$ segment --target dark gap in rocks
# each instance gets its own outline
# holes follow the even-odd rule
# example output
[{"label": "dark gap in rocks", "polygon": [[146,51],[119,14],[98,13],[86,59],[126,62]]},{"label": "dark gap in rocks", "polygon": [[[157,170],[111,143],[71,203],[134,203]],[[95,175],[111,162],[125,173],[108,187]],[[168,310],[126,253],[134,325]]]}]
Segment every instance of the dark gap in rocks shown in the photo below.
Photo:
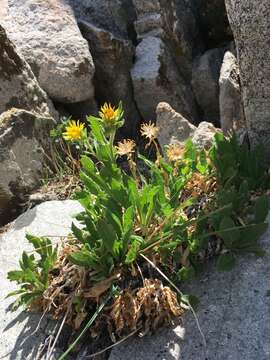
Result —
[{"label": "dark gap in rocks", "polygon": [[128,37],[132,42],[134,46],[137,46],[138,44],[137,33],[134,26],[136,19],[137,21],[137,16],[135,8],[132,0],[122,0],[122,8],[125,15],[126,19],[128,19],[126,26],[126,29]]},{"label": "dark gap in rocks", "polygon": [[206,46],[206,49],[210,49],[223,46],[227,43],[233,41],[233,34],[229,23],[226,9],[224,0],[195,0],[197,17],[198,22],[203,39]]},{"label": "dark gap in rocks", "polygon": [[24,212],[25,208],[25,204],[21,203],[20,199],[14,197],[10,199],[7,203],[3,204],[2,200],[0,195],[0,235],[1,233],[1,227],[3,227],[9,223],[15,220],[18,216]]}]

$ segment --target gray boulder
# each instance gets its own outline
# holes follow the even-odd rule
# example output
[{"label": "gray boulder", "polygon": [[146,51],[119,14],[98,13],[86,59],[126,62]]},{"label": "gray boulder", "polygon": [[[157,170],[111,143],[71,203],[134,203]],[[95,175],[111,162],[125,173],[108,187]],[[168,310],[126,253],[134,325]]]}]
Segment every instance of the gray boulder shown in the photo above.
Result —
[{"label": "gray boulder", "polygon": [[2,11],[0,19],[9,36],[31,67],[41,86],[49,95],[53,100],[64,103],[72,103],[82,101],[93,98],[94,92],[92,81],[94,73],[94,66],[92,58],[88,48],[87,41],[83,39],[75,20],[73,12],[67,1],[57,0],[53,1],[31,0],[10,0],[6,3],[6,11]]},{"label": "gray boulder", "polygon": [[184,117],[179,113],[174,110],[168,103],[162,102],[158,104],[156,111],[157,117],[156,123],[160,130],[158,139],[161,146],[164,150],[166,145],[170,145],[176,143],[183,145],[189,137],[198,148],[208,148],[212,145],[213,139],[215,135],[219,130],[215,128],[213,124],[206,122],[201,122],[197,127],[193,125]]},{"label": "gray boulder", "polygon": [[[194,317],[190,312],[172,327],[164,328],[153,335],[142,338],[135,337],[118,346],[112,350],[109,360],[155,360],[159,359],[166,360],[240,360],[244,359],[253,360],[268,360],[270,356],[270,330],[269,326],[270,286],[270,279],[268,275],[270,270],[270,230],[262,238],[262,244],[266,252],[265,258],[260,259],[250,256],[240,258],[237,265],[231,272],[225,273],[218,272],[214,263],[209,264],[205,273],[188,286],[181,288],[184,293],[190,293],[198,297],[200,302],[195,312],[206,341],[206,347]],[[270,221],[270,215],[267,220]]]},{"label": "gray boulder", "polygon": [[224,48],[217,48],[206,51],[202,56],[198,57],[194,60],[192,74],[192,86],[195,96],[203,115],[203,120],[212,122],[217,125],[219,124],[219,120],[220,116],[219,111],[219,83],[220,71],[225,51]]},{"label": "gray boulder", "polygon": [[240,79],[239,68],[236,57],[229,51],[227,51],[224,56],[224,57],[220,73],[219,84],[219,95],[220,117],[220,121],[222,130],[226,133],[231,129],[237,129],[241,128],[245,126],[243,105],[242,100],[240,86]]},{"label": "gray boulder", "polygon": [[[6,233],[0,235],[0,262],[1,266],[0,279],[1,284],[0,293],[1,298],[0,307],[0,326],[1,330],[0,345],[0,357],[9,360],[22,360],[45,359],[46,351],[46,343],[48,344],[49,337],[54,338],[58,328],[55,323],[51,321],[46,317],[39,323],[42,314],[32,313],[26,312],[19,309],[14,312],[10,312],[12,302],[14,302],[14,298],[5,298],[9,292],[16,290],[16,284],[7,280],[7,273],[18,268],[18,262],[23,251],[29,252],[33,250],[31,246],[25,238],[25,234],[28,233],[39,236],[49,236],[54,242],[58,242],[69,234],[72,221],[74,221],[73,216],[80,212],[82,209],[78,202],[68,200],[64,201],[52,201],[41,204],[23,214],[13,222]],[[53,355],[52,359],[58,359],[63,350],[57,348]],[[68,345],[63,339],[65,331],[61,335],[61,342],[65,350]]]},{"label": "gray boulder", "polygon": [[83,35],[88,41],[90,49],[94,59],[96,72],[95,73],[95,94],[100,103],[109,102],[116,105],[122,100],[126,122],[124,127],[120,129],[121,134],[130,137],[135,137],[137,132],[137,125],[140,119],[140,115],[137,109],[133,96],[133,88],[130,71],[133,64],[134,48],[131,42],[120,37],[116,37],[112,32],[99,28],[87,21],[79,20],[80,27]]},{"label": "gray boulder", "polygon": [[194,135],[196,128],[197,127],[193,125],[179,113],[174,110],[167,102],[162,102],[158,104],[156,111],[157,118],[156,119],[156,123],[160,130],[158,138],[160,146],[164,149],[165,145],[170,145],[176,143],[184,144],[186,140]]},{"label": "gray boulder", "polygon": [[238,56],[240,70],[241,88],[245,115],[251,144],[261,143],[265,145],[267,151],[268,161],[270,158],[270,100],[270,71],[269,30],[270,4],[268,0],[225,0],[229,19],[234,35]]},{"label": "gray boulder", "polygon": [[213,141],[214,137],[219,130],[211,123],[203,121],[199,125],[196,129],[192,137],[192,140],[195,145],[200,149],[209,149],[213,143]]},{"label": "gray boulder", "polygon": [[194,55],[199,53],[203,48],[202,39],[200,35],[197,19],[192,1],[180,0],[133,0],[133,2],[137,12],[137,19],[135,22],[135,26],[139,40],[140,39],[150,36],[160,37],[164,41],[171,52],[175,62],[177,63],[179,72],[186,78],[191,77],[191,69],[192,59]]},{"label": "gray boulder", "polygon": [[202,47],[201,38],[198,30],[197,21],[191,2],[183,0],[178,1],[174,0],[133,0],[137,15],[135,26],[140,42],[136,49],[136,55],[135,62],[132,72],[135,99],[140,110],[145,120],[152,120],[158,102],[163,101],[169,102],[174,108],[194,123],[198,121],[197,107],[190,84],[192,69],[192,59],[195,54],[199,53]]},{"label": "gray boulder", "polygon": [[7,36],[5,31],[0,24],[0,103],[0,113],[1,113],[13,107],[21,108],[38,113],[50,115],[57,118],[57,114],[52,103],[44,91],[40,87],[31,69],[24,59],[19,55],[17,50]]},{"label": "gray boulder", "polygon": [[164,35],[163,24],[163,20],[162,16],[161,7],[159,0],[152,1],[146,0],[133,0],[133,3],[136,9],[137,14],[137,18],[135,22],[135,27],[137,34],[138,38],[141,39],[148,36],[160,36]]},{"label": "gray boulder", "polygon": [[131,72],[134,90],[134,96],[138,107],[144,119],[148,121],[155,119],[155,110],[158,103],[164,101],[170,103],[174,108],[193,122],[197,120],[196,107],[193,98],[192,92],[189,86],[181,76],[169,50],[166,46],[163,40],[158,37],[149,36],[142,39],[136,49],[136,60]]},{"label": "gray boulder", "polygon": [[0,224],[7,220],[12,213],[25,199],[26,195],[39,184],[44,174],[44,169],[47,158],[45,154],[48,146],[49,130],[54,123],[53,118],[40,115],[24,110],[14,108],[5,112],[0,115]]}]

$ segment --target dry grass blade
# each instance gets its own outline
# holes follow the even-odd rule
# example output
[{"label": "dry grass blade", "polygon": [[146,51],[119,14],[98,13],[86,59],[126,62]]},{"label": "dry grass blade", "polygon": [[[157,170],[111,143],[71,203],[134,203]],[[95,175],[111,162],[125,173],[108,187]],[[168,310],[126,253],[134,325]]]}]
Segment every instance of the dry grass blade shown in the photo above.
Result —
[{"label": "dry grass blade", "polygon": [[55,347],[62,330],[66,320],[68,313],[70,310],[71,309],[67,309],[67,311],[62,321],[56,336],[54,341],[51,347],[49,347],[46,355],[46,360],[50,360],[52,353]]},{"label": "dry grass blade", "polygon": [[107,351],[119,345],[137,333],[140,329],[137,329],[132,332],[115,343],[107,347],[102,350],[90,355],[88,355],[84,358],[88,359],[93,358],[97,356],[101,355]]},{"label": "dry grass blade", "polygon": [[113,289],[112,289],[109,294],[102,302],[95,312],[93,316],[91,318],[87,323],[81,332],[75,340],[69,347],[61,356],[58,360],[64,360],[67,356],[74,348],[75,347],[86,332],[94,322],[103,309],[109,301],[113,296],[115,290]]}]

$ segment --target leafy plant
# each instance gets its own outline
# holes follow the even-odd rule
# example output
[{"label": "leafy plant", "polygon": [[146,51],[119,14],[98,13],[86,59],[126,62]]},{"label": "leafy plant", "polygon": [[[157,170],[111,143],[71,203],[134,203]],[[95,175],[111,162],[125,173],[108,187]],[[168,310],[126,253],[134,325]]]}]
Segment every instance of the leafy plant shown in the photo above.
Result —
[{"label": "leafy plant", "polygon": [[50,277],[50,272],[53,268],[57,259],[57,247],[53,247],[51,242],[48,238],[42,237],[37,237],[27,234],[26,237],[29,242],[34,246],[35,252],[38,256],[37,259],[34,254],[29,255],[24,251],[21,259],[19,263],[21,270],[16,270],[8,272],[8,279],[16,282],[21,288],[9,294],[8,296],[19,295],[16,305],[31,305],[41,298],[49,283]]},{"label": "leafy plant", "polygon": [[[119,309],[122,302],[129,302],[132,293],[147,294],[145,287],[137,289],[140,270],[145,278],[153,276],[148,270],[144,259],[162,269],[156,276],[162,273],[168,278],[178,281],[190,280],[203,266],[209,258],[218,256],[217,265],[220,270],[230,270],[234,265],[239,254],[252,253],[262,257],[263,251],[258,242],[267,227],[265,220],[269,210],[269,199],[264,190],[269,188],[270,178],[263,160],[263,152],[260,147],[250,150],[247,146],[239,144],[235,135],[228,139],[218,132],[209,151],[198,149],[189,139],[184,146],[175,144],[169,146],[166,154],[162,157],[157,143],[158,129],[154,124],[143,124],[141,134],[148,140],[147,147],[151,145],[156,149],[156,161],[151,161],[137,152],[134,140],[126,140],[114,145],[116,130],[124,124],[122,106],[115,108],[105,103],[99,114],[99,118],[91,116],[87,117],[88,128],[75,121],[68,122],[63,130],[66,139],[81,150],[81,168],[80,177],[83,189],[75,195],[84,210],[77,216],[80,226],[72,225],[72,239],[60,256],[47,239],[28,236],[28,240],[33,244],[41,259],[36,260],[32,254],[29,258],[24,252],[20,265],[22,270],[9,273],[9,279],[17,282],[21,288],[14,294],[20,294],[20,303],[30,304],[34,301],[45,301],[43,295],[48,289],[54,276],[51,271],[57,259],[61,258],[62,265],[59,277],[60,289],[65,288],[65,294],[58,291],[54,303],[59,305],[60,310],[54,307],[49,307],[56,318],[64,316],[64,309],[69,311],[68,323],[83,323],[88,311],[93,314],[93,303],[98,307],[100,297],[104,297],[116,282],[119,292],[106,319],[110,319],[117,334],[121,334],[124,316]],[[175,303],[177,298],[158,281],[149,280],[153,287],[153,294],[161,293],[155,287],[157,282],[168,302],[173,298]],[[136,328],[139,317],[146,318],[148,309],[144,315],[136,315],[132,321],[132,329]],[[119,157],[125,157],[127,167],[123,170],[119,165]],[[66,287],[67,279],[72,279],[74,286]],[[180,313],[177,304],[171,314]],[[137,308],[133,299],[134,314]],[[137,164],[143,164],[143,171]],[[55,278],[54,286],[59,286]],[[147,300],[144,304],[151,306]]]}]

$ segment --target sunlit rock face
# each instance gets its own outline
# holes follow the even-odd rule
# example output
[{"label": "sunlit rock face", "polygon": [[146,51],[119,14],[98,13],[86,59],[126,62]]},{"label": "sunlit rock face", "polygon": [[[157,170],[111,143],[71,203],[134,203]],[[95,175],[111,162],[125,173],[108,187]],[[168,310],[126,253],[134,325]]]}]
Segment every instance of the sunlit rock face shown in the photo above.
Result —
[{"label": "sunlit rock face", "polygon": [[57,0],[9,0],[6,4],[5,10],[0,13],[0,20],[10,38],[15,44],[20,52],[24,57],[31,67],[41,86],[53,100],[64,103],[73,103],[93,98],[94,94],[94,89],[92,84],[92,80],[94,73],[94,67],[93,60],[88,48],[87,41],[81,35],[72,10],[67,1]]},{"label": "sunlit rock face", "polygon": [[56,112],[52,103],[45,92],[40,87],[31,69],[12,42],[8,38],[4,29],[0,24],[0,113],[13,107],[21,108],[39,113],[50,115],[56,118],[57,116]]},{"label": "sunlit rock face", "polygon": [[269,40],[270,32],[269,28],[270,4],[269,0],[225,0],[229,18],[234,35],[238,55],[240,70],[241,88],[245,115],[251,144],[264,143],[266,146],[269,159],[270,155],[270,63]]}]

